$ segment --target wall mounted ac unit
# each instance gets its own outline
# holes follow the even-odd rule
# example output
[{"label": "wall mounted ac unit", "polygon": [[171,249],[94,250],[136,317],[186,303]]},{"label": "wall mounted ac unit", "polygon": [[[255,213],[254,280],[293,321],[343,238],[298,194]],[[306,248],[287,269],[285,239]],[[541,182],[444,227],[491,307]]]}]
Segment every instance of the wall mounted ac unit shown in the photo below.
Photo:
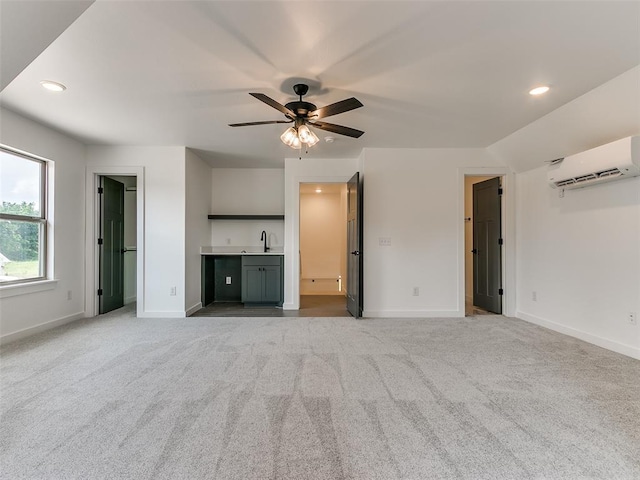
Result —
[{"label": "wall mounted ac unit", "polygon": [[548,167],[548,184],[553,188],[571,189],[584,187],[596,184],[640,175],[640,135],[621,139],[565,158],[561,161],[555,161]]}]

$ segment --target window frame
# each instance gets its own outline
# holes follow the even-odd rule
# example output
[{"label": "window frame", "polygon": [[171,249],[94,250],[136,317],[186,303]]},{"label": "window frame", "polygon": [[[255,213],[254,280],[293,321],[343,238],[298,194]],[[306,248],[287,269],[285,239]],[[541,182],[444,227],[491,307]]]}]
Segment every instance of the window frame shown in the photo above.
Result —
[{"label": "window frame", "polygon": [[0,144],[0,151],[10,155],[34,162],[40,165],[40,216],[34,216],[10,214],[0,212],[0,220],[17,221],[30,223],[38,225],[40,237],[39,246],[39,275],[36,277],[25,278],[8,281],[0,281],[0,287],[28,284],[35,282],[41,282],[48,279],[48,235],[49,219],[48,210],[48,161],[44,159],[28,153]]}]

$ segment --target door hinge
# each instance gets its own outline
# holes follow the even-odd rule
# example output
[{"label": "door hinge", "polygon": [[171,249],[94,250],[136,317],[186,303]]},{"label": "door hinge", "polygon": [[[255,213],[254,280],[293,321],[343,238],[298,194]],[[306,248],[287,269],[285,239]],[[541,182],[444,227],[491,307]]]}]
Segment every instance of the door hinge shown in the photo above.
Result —
[{"label": "door hinge", "polygon": [[98,289],[97,294],[99,295],[97,296],[102,296],[103,294],[103,289]]},{"label": "door hinge", "polygon": [[100,238],[98,240],[98,245],[103,245],[103,240],[104,239]]},{"label": "door hinge", "polygon": [[498,292],[499,295],[503,295],[504,293],[504,291],[501,287],[498,291]]},{"label": "door hinge", "polygon": [[504,239],[500,238],[498,240],[498,245],[503,245],[503,240]]},{"label": "door hinge", "polygon": [[503,189],[504,188],[500,187],[498,189],[498,195],[502,195],[503,193]]},{"label": "door hinge", "polygon": [[103,194],[103,187],[98,187],[98,194]]}]

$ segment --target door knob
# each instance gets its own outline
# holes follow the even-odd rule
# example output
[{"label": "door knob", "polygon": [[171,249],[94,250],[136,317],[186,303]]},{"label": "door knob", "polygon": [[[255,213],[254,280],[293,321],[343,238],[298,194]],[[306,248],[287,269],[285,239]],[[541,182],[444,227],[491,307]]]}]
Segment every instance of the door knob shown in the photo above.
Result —
[{"label": "door knob", "polygon": [[471,250],[471,253],[476,254],[477,252],[477,248],[476,250],[475,248]]},{"label": "door knob", "polygon": [[352,255],[356,255],[356,256],[360,255],[360,252],[357,250],[351,252]]}]

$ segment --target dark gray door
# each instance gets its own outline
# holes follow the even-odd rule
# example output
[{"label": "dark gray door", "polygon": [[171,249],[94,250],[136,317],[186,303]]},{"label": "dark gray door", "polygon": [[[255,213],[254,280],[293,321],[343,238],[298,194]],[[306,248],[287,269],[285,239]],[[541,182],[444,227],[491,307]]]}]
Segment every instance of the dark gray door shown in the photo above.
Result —
[{"label": "dark gray door", "polygon": [[100,238],[99,242],[100,260],[99,291],[99,313],[102,314],[124,306],[124,275],[123,271],[124,261],[124,184],[107,177],[100,177]]},{"label": "dark gray door", "polygon": [[363,245],[362,224],[362,185],[358,172],[347,182],[347,202],[348,206],[347,219],[347,306],[349,312],[353,317],[358,318],[362,317],[363,307],[363,285],[362,278],[363,268],[362,245]]},{"label": "dark gray door", "polygon": [[500,178],[494,178],[473,185],[473,274],[473,305],[495,313],[502,314],[501,289],[501,215]]}]

